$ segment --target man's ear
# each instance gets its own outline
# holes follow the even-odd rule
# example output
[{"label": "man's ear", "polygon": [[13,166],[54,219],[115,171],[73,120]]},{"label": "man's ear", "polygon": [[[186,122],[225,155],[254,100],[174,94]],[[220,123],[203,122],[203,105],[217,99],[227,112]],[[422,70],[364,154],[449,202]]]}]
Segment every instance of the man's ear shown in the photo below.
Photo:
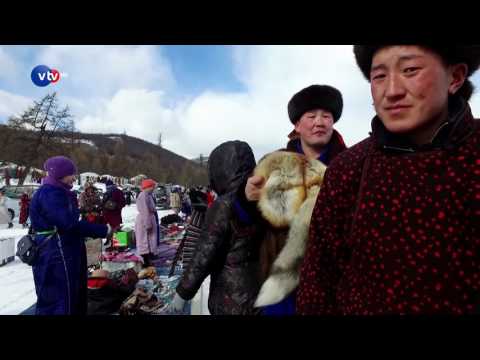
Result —
[{"label": "man's ear", "polygon": [[298,133],[298,129],[300,121],[299,119],[295,124],[294,127],[296,132]]},{"label": "man's ear", "polygon": [[458,63],[460,64],[451,65],[450,69],[451,75],[450,83],[449,86],[448,91],[450,95],[452,95],[456,93],[462,86],[465,82],[467,77],[468,70],[468,66],[464,63]]}]

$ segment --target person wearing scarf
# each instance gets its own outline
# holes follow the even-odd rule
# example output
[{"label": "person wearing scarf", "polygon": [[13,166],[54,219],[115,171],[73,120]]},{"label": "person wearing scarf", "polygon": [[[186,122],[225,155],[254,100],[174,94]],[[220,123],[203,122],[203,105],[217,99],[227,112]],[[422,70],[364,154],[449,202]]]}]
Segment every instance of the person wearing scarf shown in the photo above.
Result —
[{"label": "person wearing scarf", "polygon": [[72,160],[63,156],[55,156],[47,160],[43,166],[48,175],[42,179],[42,185],[35,193],[32,199],[29,212],[34,233],[34,240],[37,245],[42,245],[38,258],[32,267],[37,297],[36,310],[36,315],[84,315],[87,311],[87,267],[85,237],[100,238],[110,238],[114,231],[109,225],[92,224],[84,220],[79,220],[80,216],[76,194],[72,191],[72,187],[77,169]]}]

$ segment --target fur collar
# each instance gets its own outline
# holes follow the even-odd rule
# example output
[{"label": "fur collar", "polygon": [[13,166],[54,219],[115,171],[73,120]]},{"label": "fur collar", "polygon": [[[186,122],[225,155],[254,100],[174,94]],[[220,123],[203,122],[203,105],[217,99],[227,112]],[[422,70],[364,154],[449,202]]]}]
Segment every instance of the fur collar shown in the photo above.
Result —
[{"label": "fur collar", "polygon": [[405,136],[394,134],[387,130],[378,116],[374,117],[372,121],[372,136],[376,142],[377,146],[385,150],[409,152],[428,151],[439,148],[448,149],[452,149],[460,145],[467,137],[473,133],[474,127],[474,122],[470,107],[466,101],[460,97],[452,96],[449,100],[449,110],[448,121],[441,126],[430,143],[419,146],[411,143]]}]

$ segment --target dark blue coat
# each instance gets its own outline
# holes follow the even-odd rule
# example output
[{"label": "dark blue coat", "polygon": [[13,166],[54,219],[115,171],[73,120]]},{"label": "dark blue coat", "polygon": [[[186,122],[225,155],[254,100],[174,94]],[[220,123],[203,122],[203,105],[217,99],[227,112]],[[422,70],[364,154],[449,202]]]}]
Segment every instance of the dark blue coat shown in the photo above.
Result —
[{"label": "dark blue coat", "polygon": [[[86,314],[87,302],[87,270],[85,237],[102,238],[106,237],[108,229],[106,225],[91,224],[86,221],[79,221],[79,211],[75,194],[63,188],[44,183],[34,195],[30,207],[30,216],[33,228],[37,233],[58,228],[58,234],[50,239],[43,248],[38,260],[33,267],[34,282],[38,299],[36,309],[37,315]],[[41,244],[49,235],[35,235],[36,244]]]}]

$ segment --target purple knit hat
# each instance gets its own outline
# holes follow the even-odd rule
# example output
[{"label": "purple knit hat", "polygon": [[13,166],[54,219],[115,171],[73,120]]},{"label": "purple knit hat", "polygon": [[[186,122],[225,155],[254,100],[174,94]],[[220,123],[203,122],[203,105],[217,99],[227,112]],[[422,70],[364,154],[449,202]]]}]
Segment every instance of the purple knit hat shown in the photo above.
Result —
[{"label": "purple knit hat", "polygon": [[77,173],[77,169],[75,165],[72,160],[66,157],[62,156],[56,156],[48,159],[44,164],[44,170],[47,171],[49,176],[57,180],[61,179],[67,176],[74,175]]}]

